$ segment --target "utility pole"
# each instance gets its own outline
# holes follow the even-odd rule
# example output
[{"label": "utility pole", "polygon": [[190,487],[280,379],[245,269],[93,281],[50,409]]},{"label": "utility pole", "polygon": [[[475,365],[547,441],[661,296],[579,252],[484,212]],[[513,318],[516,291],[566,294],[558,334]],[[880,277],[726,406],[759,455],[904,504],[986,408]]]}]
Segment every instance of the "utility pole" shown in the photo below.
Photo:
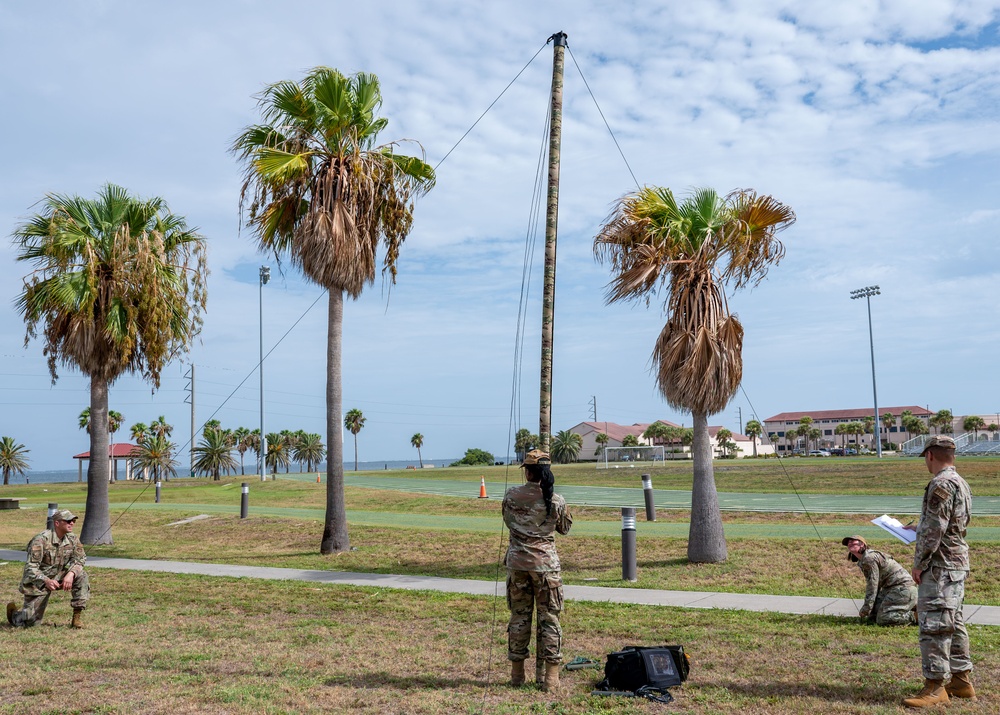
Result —
[{"label": "utility pole", "polygon": [[194,464],[194,454],[196,421],[195,414],[195,365],[191,362],[189,374],[184,375],[190,381],[185,389],[189,392],[189,396],[185,398],[185,402],[189,401],[191,406],[189,451],[190,455],[190,477],[194,477],[195,473]]},{"label": "utility pole", "polygon": [[[592,396],[592,399],[590,403],[592,410],[592,421],[597,422],[597,415],[596,396]],[[1000,421],[1000,418],[997,419]]]},{"label": "utility pole", "polygon": [[742,411],[741,407],[737,406],[738,415],[738,419],[739,431],[738,429],[739,434],[743,434],[743,430]]},{"label": "utility pole", "polygon": [[867,305],[868,320],[870,343],[873,392],[874,410],[874,423],[873,428],[877,457],[882,458],[880,423],[880,417],[878,408],[877,397],[875,365],[873,336],[871,316],[870,299],[873,296],[880,295],[880,286],[874,285],[851,291],[851,299],[856,299],[865,298]]},{"label": "utility pole", "polygon": [[548,169],[548,190],[546,212],[545,252],[543,286],[541,349],[539,438],[541,450],[549,452],[551,428],[552,377],[556,261],[562,116],[562,98],[565,48],[567,37],[565,33],[557,32],[548,39],[553,43],[554,54],[551,93]]}]

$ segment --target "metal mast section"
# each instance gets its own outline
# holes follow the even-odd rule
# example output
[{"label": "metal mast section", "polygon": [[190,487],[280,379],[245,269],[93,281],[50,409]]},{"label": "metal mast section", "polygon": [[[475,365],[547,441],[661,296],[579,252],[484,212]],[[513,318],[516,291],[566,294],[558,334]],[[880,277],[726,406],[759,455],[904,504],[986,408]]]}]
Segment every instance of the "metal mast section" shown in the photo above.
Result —
[{"label": "metal mast section", "polygon": [[561,140],[564,59],[567,36],[564,32],[557,32],[549,38],[553,45],[554,54],[552,78],[548,165],[548,190],[547,194],[542,316],[540,385],[539,447],[549,452],[551,431],[552,374],[554,310],[555,295],[556,253],[558,217],[559,183]]}]

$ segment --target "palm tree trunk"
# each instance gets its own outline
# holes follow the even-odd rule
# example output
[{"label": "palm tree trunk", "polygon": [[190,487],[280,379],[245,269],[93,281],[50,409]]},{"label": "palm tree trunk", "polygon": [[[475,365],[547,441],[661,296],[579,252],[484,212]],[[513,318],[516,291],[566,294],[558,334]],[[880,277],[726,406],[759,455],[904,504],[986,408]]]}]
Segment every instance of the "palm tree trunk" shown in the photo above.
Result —
[{"label": "palm tree trunk", "polygon": [[358,470],[358,462],[357,439],[357,433],[353,433],[354,441],[354,471],[357,472]]},{"label": "palm tree trunk", "polygon": [[423,468],[423,466],[421,452],[420,448],[418,446],[418,458],[421,469]]},{"label": "palm tree trunk", "polygon": [[327,383],[327,484],[325,522],[321,545],[321,555],[350,550],[350,545],[347,527],[344,494],[342,413],[342,372],[343,292],[332,288],[329,292],[327,365],[328,378]]},{"label": "palm tree trunk", "polygon": [[707,413],[694,412],[693,417],[693,475],[691,515],[689,529],[688,558],[691,562],[712,563],[725,561],[728,555],[714,477],[711,443],[708,430]]},{"label": "palm tree trunk", "polygon": [[90,458],[88,466],[86,508],[79,538],[83,544],[113,544],[109,508],[109,436],[108,413],[108,384],[106,380],[92,377],[90,395]]}]

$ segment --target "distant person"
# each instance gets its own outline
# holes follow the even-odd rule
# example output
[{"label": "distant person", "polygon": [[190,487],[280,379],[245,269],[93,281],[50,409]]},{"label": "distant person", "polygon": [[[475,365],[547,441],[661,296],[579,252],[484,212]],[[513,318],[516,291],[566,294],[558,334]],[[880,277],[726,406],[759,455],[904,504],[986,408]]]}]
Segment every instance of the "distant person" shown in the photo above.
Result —
[{"label": "distant person", "polygon": [[972,499],[969,485],[954,469],[956,443],[951,436],[937,435],[927,441],[922,453],[928,472],[933,475],[925,489],[920,520],[916,530],[914,565],[911,574],[918,587],[917,611],[924,686],[918,695],[903,701],[907,707],[922,708],[948,702],[950,697],[976,699],[971,677],[972,665],[963,611],[965,581],[970,569],[969,551],[965,536],[971,513]]},{"label": "distant person", "polygon": [[508,629],[508,658],[512,662],[511,685],[519,686],[525,683],[524,662],[529,656],[533,612],[537,610],[536,647],[536,680],[545,692],[558,690],[562,634],[559,617],[563,604],[563,591],[559,558],[556,550],[554,532],[568,534],[572,525],[572,520],[563,497],[553,493],[554,483],[549,454],[539,450],[532,450],[526,454],[521,466],[527,483],[507,490],[502,505],[503,517],[510,533],[508,550],[505,559],[508,574],[506,583],[507,599],[511,613]]},{"label": "distant person", "polygon": [[880,626],[900,626],[916,624],[915,610],[917,603],[917,588],[909,572],[889,555],[869,547],[862,536],[850,536],[843,539],[842,544],[848,547],[848,559],[857,563],[866,580],[865,600],[859,612],[861,618]]},{"label": "distant person", "polygon": [[71,605],[73,609],[71,628],[82,628],[81,616],[89,598],[89,585],[87,573],[84,569],[86,557],[78,538],[71,532],[78,517],[69,510],[63,509],[53,513],[53,528],[42,532],[34,537],[27,546],[27,558],[19,590],[24,596],[24,603],[20,610],[14,601],[7,604],[7,620],[14,627],[29,627],[41,622],[51,594],[58,590],[71,591]]}]

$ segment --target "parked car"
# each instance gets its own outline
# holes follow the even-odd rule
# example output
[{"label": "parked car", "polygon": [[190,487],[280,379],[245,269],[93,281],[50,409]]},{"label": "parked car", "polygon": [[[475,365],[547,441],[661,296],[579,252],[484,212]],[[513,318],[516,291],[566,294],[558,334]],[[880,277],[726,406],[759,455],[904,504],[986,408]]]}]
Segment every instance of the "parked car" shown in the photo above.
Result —
[{"label": "parked car", "polygon": [[842,448],[834,448],[829,451],[832,456],[844,456],[846,451]]},{"label": "parked car", "polygon": [[811,450],[808,454],[815,457],[827,457],[831,456],[831,452],[824,450]]}]

